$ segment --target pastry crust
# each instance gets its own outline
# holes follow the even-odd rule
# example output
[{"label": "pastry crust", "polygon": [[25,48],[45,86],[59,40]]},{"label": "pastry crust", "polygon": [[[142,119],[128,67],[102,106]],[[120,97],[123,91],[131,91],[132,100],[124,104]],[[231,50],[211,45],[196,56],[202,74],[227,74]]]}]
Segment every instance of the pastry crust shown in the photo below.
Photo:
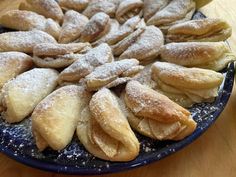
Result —
[{"label": "pastry crust", "polygon": [[88,100],[90,100],[91,94],[86,91],[83,87],[72,85],[68,85],[70,86],[65,86],[58,89],[49,95],[45,98],[37,105],[32,114],[32,128],[33,134],[36,140],[36,144],[39,150],[42,151],[49,145],[53,150],[61,150],[65,148],[71,141],[77,126],[78,122],[80,118],[82,109],[88,104]]},{"label": "pastry crust", "polygon": [[78,11],[79,11],[79,12],[84,10],[88,5],[90,0],[58,0],[58,2],[61,8],[66,10],[71,9]]},{"label": "pastry crust", "polygon": [[29,31],[21,32],[23,31],[15,32],[9,32],[0,34],[0,52],[16,51],[20,52],[29,53],[33,53],[33,49],[35,45],[42,43],[57,43],[55,39],[51,36],[43,31],[33,30],[34,31]]},{"label": "pastry crust", "polygon": [[16,123],[21,121],[29,115],[33,110],[38,103],[45,97],[53,91],[57,84],[56,81],[58,76],[58,72],[54,70],[50,69],[39,69],[35,68],[16,77],[16,79],[12,80],[6,84],[4,86],[2,90],[2,104],[4,108],[3,117],[7,122],[12,123]]},{"label": "pastry crust", "polygon": [[126,118],[122,112],[118,103],[117,99],[112,92],[105,88],[101,89],[101,90],[94,94],[90,102],[89,107],[82,112],[81,120],[79,122],[77,129],[77,135],[82,143],[88,151],[97,157],[105,160],[114,161],[129,161],[134,159],[138,155],[139,151],[139,143],[133,132],[130,127],[128,122]]}]

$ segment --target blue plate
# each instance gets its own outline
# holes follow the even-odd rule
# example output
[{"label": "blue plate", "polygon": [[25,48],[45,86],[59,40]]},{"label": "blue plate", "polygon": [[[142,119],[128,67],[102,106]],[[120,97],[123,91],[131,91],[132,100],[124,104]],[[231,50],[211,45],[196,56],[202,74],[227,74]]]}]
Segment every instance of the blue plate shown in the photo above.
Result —
[{"label": "blue plate", "polygon": [[[125,170],[145,165],[155,161],[157,161],[185,147],[196,139],[212,125],[216,120],[225,107],[231,94],[234,81],[234,64],[232,63],[221,72],[225,75],[225,79],[220,88],[219,95],[213,103],[203,103],[194,105],[190,110],[194,119],[198,124],[197,128],[193,134],[186,138],[178,142],[170,141],[155,141],[139,134],[136,134],[141,144],[140,153],[136,159],[132,161],[124,163],[110,162],[99,159],[88,153],[76,137],[74,137],[72,143],[63,150],[58,152],[48,149],[43,152],[39,152],[36,147],[34,139],[31,132],[31,119],[29,118],[18,124],[10,125],[6,123],[0,118],[0,150],[10,157],[26,165],[44,170],[61,173],[72,174],[87,174],[91,175],[98,174],[111,173]],[[194,18],[203,18],[204,16],[200,13],[196,13]],[[6,31],[6,29],[1,28],[0,32]]]}]

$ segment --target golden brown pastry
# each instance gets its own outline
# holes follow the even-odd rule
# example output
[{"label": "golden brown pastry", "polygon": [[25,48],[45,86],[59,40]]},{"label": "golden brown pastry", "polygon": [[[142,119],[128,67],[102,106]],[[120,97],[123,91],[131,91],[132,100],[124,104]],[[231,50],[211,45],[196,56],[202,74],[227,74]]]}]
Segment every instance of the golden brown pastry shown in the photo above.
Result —
[{"label": "golden brown pastry", "polygon": [[56,21],[61,22],[63,18],[63,14],[62,10],[59,5],[55,0],[26,0],[22,2],[21,3],[19,7],[20,10],[26,10],[35,12],[46,17],[47,18],[51,18]]},{"label": "golden brown pastry", "polygon": [[88,105],[88,101],[91,96],[84,88],[78,86],[72,85],[68,85],[70,86],[65,86],[58,89],[49,95],[45,98],[37,105],[32,114],[32,130],[37,146],[40,151],[43,151],[46,147],[50,146],[54,150],[62,150],[70,143],[76,129],[78,122],[80,118],[82,109],[87,105]]},{"label": "golden brown pastry", "polygon": [[143,85],[136,81],[131,81],[126,85],[125,93],[123,97],[126,107],[126,113],[128,117],[129,122],[132,127],[140,133],[151,138],[159,140],[180,140],[191,134],[196,128],[196,122],[192,118],[190,112],[172,101],[167,97]]},{"label": "golden brown pastry", "polygon": [[162,33],[157,27],[153,26],[148,26],[144,29],[146,30],[138,37],[134,43],[129,46],[127,50],[126,50],[121,54],[119,58],[121,59],[128,58],[135,58],[141,62],[146,63],[156,58],[159,54],[160,49],[163,44],[164,46],[164,37]]},{"label": "golden brown pastry", "polygon": [[71,9],[78,11],[81,11],[85,9],[88,5],[90,0],[58,0],[58,2],[61,8],[66,10]]},{"label": "golden brown pastry", "polygon": [[87,51],[87,50],[91,48],[91,45],[88,43],[77,43],[61,44],[43,43],[35,46],[33,52],[34,55],[33,60],[36,65],[36,66],[50,68],[60,68],[69,66],[71,64],[81,57],[82,56],[77,53],[82,53]]},{"label": "golden brown pastry", "polygon": [[100,12],[91,17],[91,18],[84,28],[82,32],[81,31],[80,41],[83,42],[93,42],[100,38],[109,32],[110,28],[110,19],[108,15],[102,12]]},{"label": "golden brown pastry", "polygon": [[177,23],[184,21],[190,20],[195,10],[195,4],[194,0],[172,0],[168,5],[161,10],[159,11],[147,21],[147,24],[150,25],[154,25],[159,27],[165,32],[171,26]]},{"label": "golden brown pastry", "polygon": [[90,2],[86,9],[83,12],[83,14],[89,18],[90,18],[96,14],[96,13],[103,12],[107,14],[111,17],[115,17],[116,10],[119,3],[119,0],[90,0]]},{"label": "golden brown pastry", "polygon": [[2,115],[5,120],[10,123],[16,123],[21,121],[29,115],[33,110],[38,103],[45,97],[53,91],[57,84],[58,72],[54,70],[50,69],[39,69],[35,68],[18,76],[13,80],[9,81],[8,83],[3,86],[2,93],[2,98],[1,102],[3,106],[4,111]]},{"label": "golden brown pastry", "polygon": [[58,39],[60,31],[60,27],[59,24],[51,19],[47,19],[43,16],[33,12],[20,10],[10,10],[12,11],[8,11],[0,17],[0,22],[1,26],[9,28],[14,29],[21,31],[27,31],[35,29],[41,30],[46,32],[53,36],[56,39]]},{"label": "golden brown pastry", "polygon": [[85,54],[83,55],[76,61],[71,65],[61,72],[59,76],[59,80],[58,80],[60,84],[64,82],[77,82],[79,81],[94,70],[96,67],[104,64],[113,61],[113,57],[111,49],[107,44],[104,43],[90,50]]},{"label": "golden brown pastry", "polygon": [[81,33],[83,30],[85,26],[89,21],[89,19],[85,16],[73,10],[68,10],[65,14],[62,26],[62,29],[59,38],[59,42],[62,43],[67,43],[72,42],[79,38]]},{"label": "golden brown pastry", "polygon": [[236,58],[232,53],[229,48],[227,44],[223,42],[186,42],[184,43],[171,43],[164,46],[162,48],[160,52],[161,54],[161,58],[165,61],[166,61],[184,66],[193,67],[197,67],[215,70],[216,71],[222,70],[224,68],[231,62],[236,60]]},{"label": "golden brown pastry", "polygon": [[223,41],[227,39],[231,36],[232,32],[232,28],[230,26],[226,21],[220,19],[216,19],[206,18],[205,19],[193,20],[177,24],[169,28],[166,37],[166,42],[189,42],[193,41],[212,42]]},{"label": "golden brown pastry", "polygon": [[32,30],[34,31],[29,31],[9,32],[0,34],[0,52],[15,51],[17,51],[27,53],[33,53],[33,47],[38,44],[43,43],[57,43],[55,39],[53,37],[46,33],[42,31],[36,30]]},{"label": "golden brown pastry", "polygon": [[135,59],[124,59],[124,60],[107,63],[103,65],[97,67],[95,70],[85,77],[85,81],[87,86],[87,89],[93,91],[98,90],[103,87],[109,88],[112,87],[122,84],[126,82],[136,75],[139,71],[143,69],[143,68],[144,67],[139,65],[139,61]]},{"label": "golden brown pastry", "polygon": [[123,23],[132,17],[137,16],[135,15],[140,15],[140,16],[142,15],[143,1],[141,0],[120,0],[120,2],[116,12],[116,19],[121,23]]},{"label": "golden brown pastry", "polygon": [[223,74],[211,70],[196,68],[188,68],[174,64],[163,62],[155,62],[152,67],[152,79],[158,83],[159,89],[165,92],[168,92],[172,94],[181,95],[185,95],[195,103],[205,102],[207,101],[211,101],[218,96],[218,89],[222,82],[224,78]]},{"label": "golden brown pastry", "polygon": [[90,153],[97,157],[105,160],[114,161],[129,161],[134,159],[138,155],[139,151],[139,144],[138,140],[132,130],[118,103],[116,96],[112,92],[105,88],[103,88],[93,95],[89,105],[89,108],[85,108],[82,112],[80,118],[77,128],[77,135],[81,142]]}]

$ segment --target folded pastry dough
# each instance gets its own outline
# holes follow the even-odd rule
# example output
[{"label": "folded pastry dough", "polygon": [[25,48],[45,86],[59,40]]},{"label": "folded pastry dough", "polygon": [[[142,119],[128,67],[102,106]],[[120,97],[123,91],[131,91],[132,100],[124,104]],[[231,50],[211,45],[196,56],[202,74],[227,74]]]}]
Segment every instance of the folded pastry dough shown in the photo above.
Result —
[{"label": "folded pastry dough", "polygon": [[123,97],[126,107],[126,113],[128,117],[129,122],[132,127],[140,133],[151,138],[159,140],[180,140],[191,134],[196,128],[196,122],[192,118],[190,112],[172,101],[167,97],[143,85],[136,81],[130,81],[127,85]]},{"label": "folded pastry dough", "polygon": [[236,57],[233,55],[228,46],[225,42],[187,42],[183,43],[171,43],[164,46],[162,48],[160,51],[161,54],[161,58],[166,61],[177,64],[190,67],[198,67],[202,68],[211,69],[217,71],[221,70],[227,66],[229,62],[235,61]]},{"label": "folded pastry dough", "polygon": [[169,28],[166,37],[166,41],[169,42],[188,42],[193,41],[212,42],[223,41],[227,39],[231,36],[232,32],[232,28],[230,26],[226,21],[220,19],[216,19],[206,18],[205,19],[193,20],[177,24]]},{"label": "folded pastry dough", "polygon": [[153,26],[148,26],[144,29],[146,30],[138,37],[134,43],[129,46],[127,50],[126,50],[121,54],[119,58],[121,59],[126,58],[135,58],[142,62],[146,63],[154,59],[159,55],[159,51],[162,45],[164,45],[164,37],[162,33],[157,27]]},{"label": "folded pastry dough", "polygon": [[0,24],[1,26],[9,28],[14,29],[21,31],[27,31],[35,29],[41,30],[46,32],[53,36],[56,39],[58,39],[60,31],[60,27],[59,24],[51,19],[47,19],[43,16],[33,12],[20,10],[10,10],[12,11],[8,11],[0,17]]},{"label": "folded pastry dough", "polygon": [[194,103],[198,103],[207,101],[211,101],[218,96],[218,89],[222,82],[224,78],[223,74],[211,70],[196,68],[188,68],[174,64],[163,62],[155,62],[152,67],[152,78],[158,83],[159,89],[172,94],[176,94],[177,96],[182,95],[189,97]]},{"label": "folded pastry dough", "polygon": [[134,159],[138,155],[139,151],[139,143],[128,122],[121,110],[116,97],[112,92],[105,88],[103,88],[93,95],[88,108],[84,109],[81,114],[79,122],[77,128],[77,135],[81,142],[90,153],[97,157],[105,160],[114,161],[129,161]]},{"label": "folded pastry dough", "polygon": [[78,11],[81,11],[85,9],[88,5],[90,0],[58,0],[58,2],[61,8],[66,10],[71,9]]},{"label": "folded pastry dough", "polygon": [[33,47],[38,44],[43,43],[57,43],[55,39],[53,37],[46,33],[42,31],[36,30],[31,30],[33,31],[29,31],[9,32],[0,34],[0,52],[15,51],[23,52],[28,53],[33,53]]},{"label": "folded pastry dough", "polygon": [[90,50],[85,54],[83,55],[76,61],[71,65],[61,72],[59,76],[59,83],[61,84],[64,82],[77,82],[79,81],[87,75],[91,73],[96,67],[102,65],[106,63],[114,61],[111,49],[107,44],[104,43]]},{"label": "folded pastry dough", "polygon": [[61,22],[63,18],[64,14],[63,14],[62,10],[59,5],[55,0],[26,0],[22,2],[21,3],[19,7],[20,10],[26,10],[35,12],[48,18],[51,18],[56,21]]},{"label": "folded pastry dough", "polygon": [[91,17],[91,18],[84,28],[82,32],[81,31],[80,41],[83,42],[93,42],[100,38],[109,32],[110,28],[110,19],[108,15],[102,12],[100,12]]},{"label": "folded pastry dough", "polygon": [[3,86],[2,93],[2,100],[1,100],[4,110],[3,117],[7,122],[12,123],[20,122],[30,114],[38,103],[45,97],[53,91],[57,84],[56,79],[57,81],[58,75],[57,71],[50,69],[39,69],[35,68],[16,77],[16,79],[10,81]]},{"label": "folded pastry dough", "polygon": [[42,151],[49,146],[54,150],[61,150],[67,146],[70,142],[73,136],[80,118],[82,109],[88,104],[89,98],[92,96],[83,88],[78,86],[72,85],[68,85],[70,86],[65,86],[58,89],[49,95],[45,98],[37,105],[32,114],[32,131],[36,141],[36,144],[39,150]]},{"label": "folded pastry dough", "polygon": [[121,23],[123,23],[129,19],[134,16],[139,15],[141,16],[142,15],[143,1],[141,0],[120,0],[120,2],[116,12],[116,19]]},{"label": "folded pastry dough", "polygon": [[74,62],[80,57],[82,56],[77,53],[86,52],[89,48],[90,50],[91,45],[88,43],[77,43],[61,44],[43,43],[35,46],[33,52],[34,55],[33,60],[36,65],[40,67],[53,68],[59,68],[66,67],[73,63]]},{"label": "folded pastry dough", "polygon": [[154,25],[159,27],[165,32],[171,26],[177,23],[184,21],[190,20],[195,10],[195,4],[194,0],[172,0],[168,5],[161,10],[159,11],[147,21],[147,24],[150,25]]},{"label": "folded pastry dough", "polygon": [[144,67],[139,65],[139,61],[135,59],[124,59],[124,60],[107,63],[103,65],[97,67],[95,70],[85,77],[85,80],[87,87],[88,90],[94,90],[92,91],[98,90],[103,87],[107,87],[108,88],[117,86],[126,82],[136,75],[139,71],[143,69],[143,68]]},{"label": "folded pastry dough", "polygon": [[85,26],[89,21],[89,19],[85,16],[73,10],[70,10],[65,13],[65,14],[62,26],[62,29],[59,38],[59,42],[62,43],[67,43],[72,42],[79,38],[81,33],[83,30]]}]

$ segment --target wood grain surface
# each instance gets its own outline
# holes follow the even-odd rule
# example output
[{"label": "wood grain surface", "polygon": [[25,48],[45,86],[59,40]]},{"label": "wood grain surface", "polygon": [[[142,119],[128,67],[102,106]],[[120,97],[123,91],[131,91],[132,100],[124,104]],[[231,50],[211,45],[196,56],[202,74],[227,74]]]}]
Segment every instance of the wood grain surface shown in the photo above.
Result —
[{"label": "wood grain surface", "polygon": [[[193,143],[182,150],[158,162],[139,168],[125,172],[109,175],[103,175],[107,177],[131,177],[135,176],[156,177],[236,177],[236,89],[235,87],[230,100],[226,108],[217,121],[209,130]],[[229,41],[234,53],[236,53],[236,0],[215,0],[201,10],[209,17],[215,17],[222,18],[228,21],[233,27],[234,32]],[[28,167],[8,158],[4,154],[0,154],[0,177],[67,177],[67,175],[63,175],[52,173],[42,171]],[[0,0],[0,15],[8,10],[17,8],[20,0]]]}]

